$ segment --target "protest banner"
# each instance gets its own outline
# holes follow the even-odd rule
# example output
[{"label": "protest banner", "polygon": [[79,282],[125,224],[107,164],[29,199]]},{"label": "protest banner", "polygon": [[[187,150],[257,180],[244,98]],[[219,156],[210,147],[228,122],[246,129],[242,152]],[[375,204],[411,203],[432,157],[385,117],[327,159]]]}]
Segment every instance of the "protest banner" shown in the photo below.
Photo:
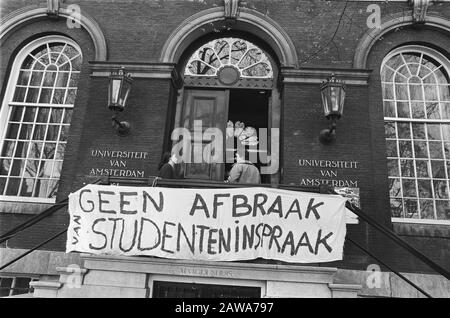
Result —
[{"label": "protest banner", "polygon": [[314,263],[341,260],[346,232],[346,219],[345,198],[338,195],[330,195],[263,188],[207,189],[181,189],[150,187],[136,187],[88,185],[69,196],[70,224],[68,230],[66,252],[74,251],[96,254],[123,255],[144,255],[178,259],[221,261],[246,260],[260,258],[299,263]]}]

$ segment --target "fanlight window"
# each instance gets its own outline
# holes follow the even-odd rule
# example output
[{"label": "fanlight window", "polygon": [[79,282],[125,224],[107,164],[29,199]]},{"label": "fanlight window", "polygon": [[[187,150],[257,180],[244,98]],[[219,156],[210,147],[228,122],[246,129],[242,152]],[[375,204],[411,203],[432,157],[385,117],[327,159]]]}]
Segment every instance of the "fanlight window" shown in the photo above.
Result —
[{"label": "fanlight window", "polygon": [[[195,52],[190,58],[185,69],[185,75],[210,77],[219,76],[221,72],[231,73],[223,77],[248,78],[273,78],[273,72],[271,63],[266,54],[258,47],[248,41],[236,38],[222,38],[211,41],[205,44],[195,51]],[[232,76],[231,72],[236,72],[236,76]]]},{"label": "fanlight window", "polygon": [[448,66],[449,62],[446,58],[437,52],[424,47],[408,46],[394,51],[385,59],[381,71],[381,75],[383,91],[384,113],[391,211],[394,218],[406,219],[450,220],[450,200],[449,191],[450,169],[450,92]]}]

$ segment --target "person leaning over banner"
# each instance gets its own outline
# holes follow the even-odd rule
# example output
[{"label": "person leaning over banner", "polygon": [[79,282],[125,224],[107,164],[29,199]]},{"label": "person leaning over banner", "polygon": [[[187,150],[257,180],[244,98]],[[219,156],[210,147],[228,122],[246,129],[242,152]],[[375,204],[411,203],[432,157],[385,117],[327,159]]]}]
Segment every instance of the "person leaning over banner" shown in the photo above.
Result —
[{"label": "person leaning over banner", "polygon": [[171,152],[165,152],[162,157],[162,159],[159,165],[159,172],[158,176],[159,178],[170,179],[178,179],[180,178],[179,173],[177,168],[177,164],[180,163],[180,160],[176,154],[171,154]]},{"label": "person leaning over banner", "polygon": [[238,150],[235,152],[235,156],[236,162],[232,167],[229,173],[229,177],[225,182],[249,183],[258,184],[261,182],[260,172],[256,166],[250,161],[246,160],[249,156],[248,148],[244,148],[244,153],[242,157]]}]

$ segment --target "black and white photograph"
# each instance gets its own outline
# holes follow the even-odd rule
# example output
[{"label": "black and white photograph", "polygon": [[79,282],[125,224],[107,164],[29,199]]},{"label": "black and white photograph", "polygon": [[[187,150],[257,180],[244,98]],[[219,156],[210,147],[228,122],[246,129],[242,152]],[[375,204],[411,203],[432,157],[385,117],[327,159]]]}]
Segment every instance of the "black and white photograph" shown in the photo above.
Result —
[{"label": "black and white photograph", "polygon": [[0,298],[50,299],[85,298],[146,299],[162,313],[207,315],[218,313],[279,313],[296,310],[291,299],[309,298],[403,299],[450,298],[450,0],[0,0]]}]

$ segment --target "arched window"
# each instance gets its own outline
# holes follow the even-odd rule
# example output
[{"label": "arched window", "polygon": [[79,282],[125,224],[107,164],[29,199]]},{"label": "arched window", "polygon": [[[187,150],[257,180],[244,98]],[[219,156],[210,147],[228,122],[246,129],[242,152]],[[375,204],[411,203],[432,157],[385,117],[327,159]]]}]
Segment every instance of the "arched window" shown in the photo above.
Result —
[{"label": "arched window", "polygon": [[25,46],[19,53],[14,62],[0,114],[0,198],[5,198],[9,196],[20,197],[24,201],[35,201],[50,202],[54,201],[58,187],[72,112],[76,94],[82,59],[81,51],[76,43],[64,37],[56,36],[48,36],[36,40]]},{"label": "arched window", "polygon": [[391,209],[392,215],[396,220],[420,220],[420,222],[445,222],[450,221],[449,181],[450,173],[450,93],[449,78],[450,62],[446,57],[434,50],[419,46],[406,46],[393,51],[384,59],[381,70],[381,76],[383,92],[384,113]]}]

